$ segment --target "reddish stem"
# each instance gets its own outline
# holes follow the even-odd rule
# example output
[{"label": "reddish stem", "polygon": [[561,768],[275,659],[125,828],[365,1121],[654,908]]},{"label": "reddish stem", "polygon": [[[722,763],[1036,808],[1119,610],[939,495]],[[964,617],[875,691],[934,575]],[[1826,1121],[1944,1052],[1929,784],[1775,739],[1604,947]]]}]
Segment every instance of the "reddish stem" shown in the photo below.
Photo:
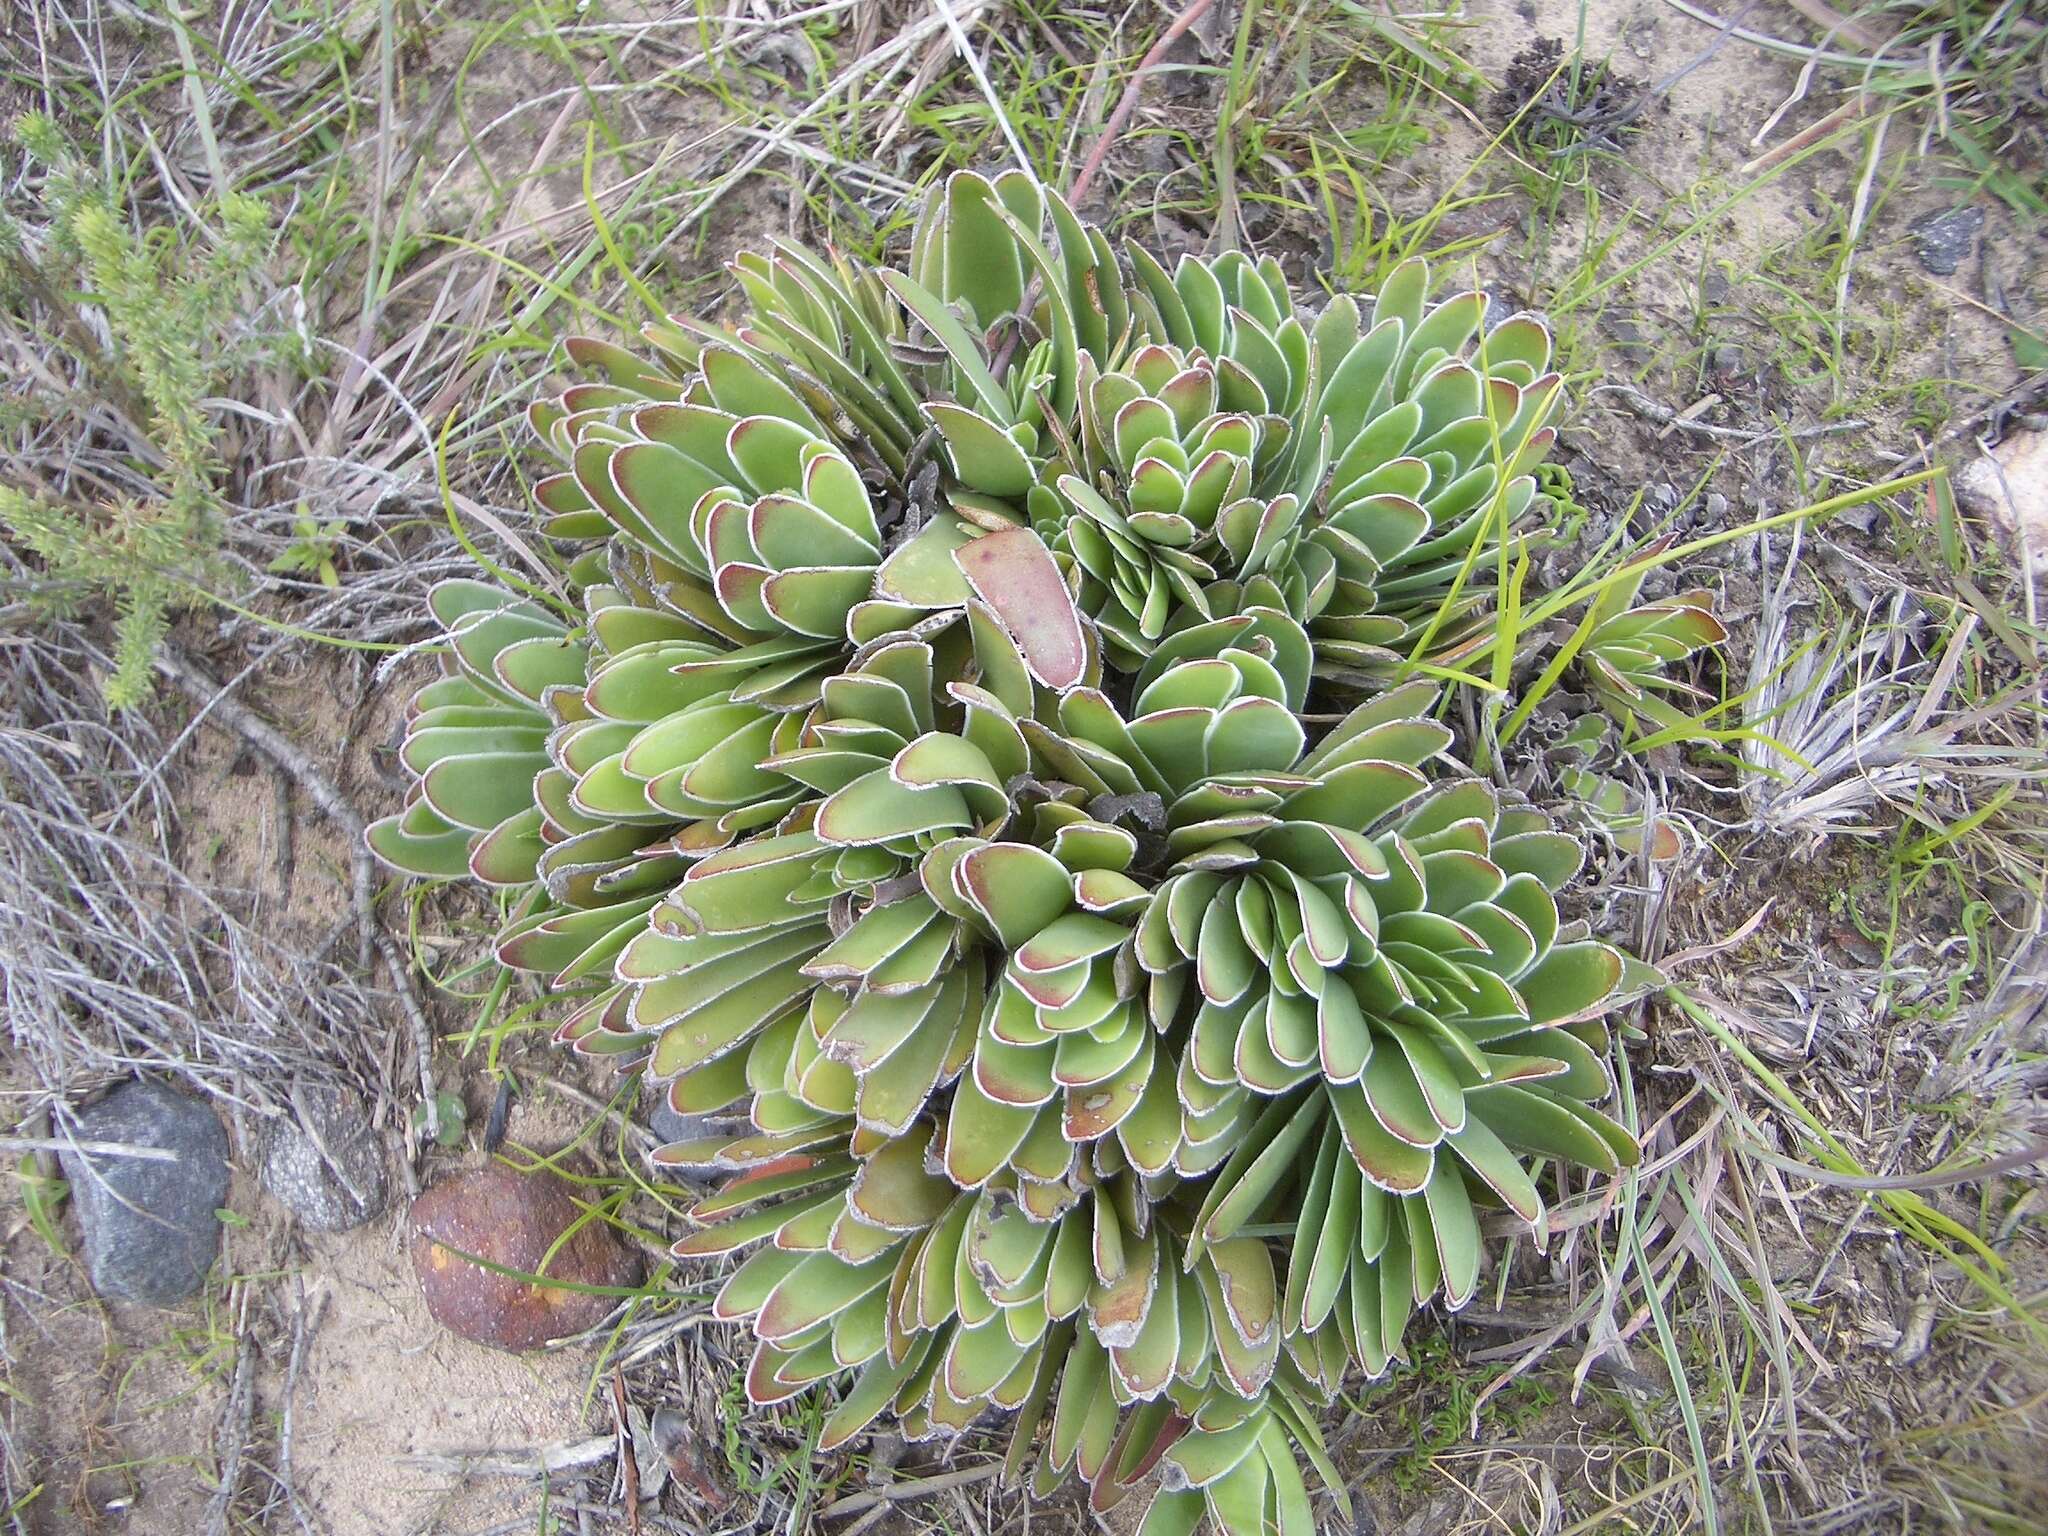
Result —
[{"label": "reddish stem", "polygon": [[[1192,0],[1143,57],[1066,194],[1068,203],[1079,206],[1108,151],[1136,106],[1143,80],[1171,46],[1211,8],[1214,0]],[[1007,369],[1020,340],[1020,329],[1013,329],[992,363],[992,375],[999,381],[1006,377]],[[1035,302],[1041,280],[1034,275],[1020,307],[1028,315]]]},{"label": "reddish stem", "polygon": [[1126,87],[1068,191],[1068,201],[1079,206],[1111,146],[1135,108],[1145,76],[1159,63],[1168,49],[1210,10],[1213,0],[1192,0],[1147,52]]}]

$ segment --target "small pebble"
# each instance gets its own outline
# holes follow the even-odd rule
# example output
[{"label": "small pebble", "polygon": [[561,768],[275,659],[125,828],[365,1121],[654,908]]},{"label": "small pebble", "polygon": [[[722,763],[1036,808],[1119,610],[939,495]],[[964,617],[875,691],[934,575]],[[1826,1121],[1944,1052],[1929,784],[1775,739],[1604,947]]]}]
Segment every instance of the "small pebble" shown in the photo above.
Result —
[{"label": "small pebble", "polygon": [[296,1098],[305,1118],[295,1112],[282,1120],[271,1133],[260,1172],[264,1188],[311,1229],[328,1232],[348,1231],[377,1217],[387,1205],[389,1183],[383,1151],[370,1125],[367,1106],[354,1091],[325,1085],[302,1089]]},{"label": "small pebble", "polygon": [[1627,316],[1614,316],[1609,320],[1608,329],[1615,342],[1614,351],[1625,360],[1638,363],[1650,361],[1654,350],[1646,344],[1647,338],[1643,328]]},{"label": "small pebble", "polygon": [[1986,217],[1980,207],[1969,206],[1922,215],[1908,226],[1907,233],[1913,238],[1917,257],[1924,270],[1933,275],[1948,276],[1955,274],[1972,251]]}]

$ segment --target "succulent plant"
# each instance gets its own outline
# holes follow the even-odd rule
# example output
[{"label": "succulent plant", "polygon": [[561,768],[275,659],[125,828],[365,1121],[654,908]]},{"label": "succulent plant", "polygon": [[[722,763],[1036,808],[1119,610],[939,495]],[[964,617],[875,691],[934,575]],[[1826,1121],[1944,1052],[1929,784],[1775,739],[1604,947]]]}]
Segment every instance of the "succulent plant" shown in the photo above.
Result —
[{"label": "succulent plant", "polygon": [[1665,669],[1701,651],[1717,647],[1727,640],[1727,629],[1712,610],[1712,593],[1697,589],[1616,612],[1597,623],[1585,644],[1584,666],[1599,702],[1628,729],[1641,720],[1657,727],[1683,726],[1692,723],[1666,696],[1704,697],[1701,691],[1670,676]]},{"label": "succulent plant", "polygon": [[[1558,911],[1583,850],[1535,809],[1463,767],[1435,674],[1492,640],[1492,580],[1550,511],[1534,475],[1560,402],[1545,327],[1466,292],[1432,305],[1422,263],[1401,264],[1366,308],[1342,295],[1308,316],[1272,260],[1127,257],[1022,176],[954,176],[931,202],[902,271],[871,272],[785,244],[733,264],[746,304],[731,328],[652,324],[648,352],[574,340],[567,360],[593,377],[532,408],[532,427],[559,464],[534,490],[564,564],[548,590],[451,581],[435,593],[443,673],[415,696],[403,754],[415,788],[370,844],[401,871],[492,887],[506,914],[495,952],[559,1004],[559,1039],[648,1073],[679,1111],[730,1116],[729,1131],[660,1149],[656,1166],[719,1175],[678,1255],[738,1256],[714,1308],[755,1334],[747,1391],[760,1404],[843,1379],[823,1440],[838,1445],[887,1412],[912,1436],[963,1430],[993,1408],[1014,1413],[1009,1472],[1086,1479],[1100,1508],[1160,1468],[1148,1531],[1313,1529],[1305,1460],[1340,1501],[1316,1419],[1349,1370],[1386,1371],[1417,1308],[1470,1301],[1486,1261],[1483,1216],[1542,1222],[1541,1164],[1611,1172],[1636,1159],[1634,1139],[1608,1115],[1608,1014],[1656,976]],[[1700,628],[1686,600],[1600,619],[1584,663],[1620,696]]]}]

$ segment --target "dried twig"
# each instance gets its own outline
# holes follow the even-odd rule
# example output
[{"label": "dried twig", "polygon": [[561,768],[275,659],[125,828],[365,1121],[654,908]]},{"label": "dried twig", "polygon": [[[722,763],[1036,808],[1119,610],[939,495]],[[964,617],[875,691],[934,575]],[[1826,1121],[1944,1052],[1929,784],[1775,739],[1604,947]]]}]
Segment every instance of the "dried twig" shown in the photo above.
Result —
[{"label": "dried twig", "polygon": [[423,1453],[407,1458],[408,1463],[428,1471],[544,1478],[561,1471],[593,1465],[616,1453],[616,1436],[608,1434],[577,1441],[518,1449],[488,1449]]},{"label": "dried twig", "polygon": [[232,1506],[239,1484],[254,1411],[254,1374],[257,1353],[253,1337],[245,1330],[238,1341],[237,1362],[229,1397],[222,1414],[220,1438],[221,1454],[221,1478],[208,1504],[203,1529],[210,1536],[226,1536]]},{"label": "dried twig", "polygon": [[309,1316],[306,1300],[303,1277],[295,1277],[295,1301],[291,1347],[282,1395],[276,1477],[283,1490],[296,1523],[307,1536],[313,1536],[313,1527],[299,1499],[292,1473],[293,1439],[297,1385],[307,1343],[324,1314],[329,1294],[324,1288],[319,1290]]},{"label": "dried twig", "polygon": [[71,1151],[88,1155],[127,1158],[141,1161],[175,1163],[181,1160],[179,1154],[168,1149],[127,1143],[47,1137],[0,1136],[0,1152]]},{"label": "dried twig", "polygon": [[1856,420],[1830,423],[1788,431],[1777,427],[1755,428],[1735,428],[1689,419],[1687,411],[1676,411],[1625,384],[1610,383],[1597,386],[1589,392],[1589,397],[1610,393],[1621,396],[1631,412],[1669,430],[1675,429],[1747,445],[1781,441],[1787,437],[1800,440],[1866,429],[1870,424],[1866,421]]},{"label": "dried twig", "polygon": [[1744,1154],[1809,1181],[1837,1188],[1865,1191],[1919,1191],[1979,1181],[2048,1162],[2048,1140],[2037,1140],[2015,1151],[1970,1166],[1932,1171],[1923,1174],[1876,1177],[1851,1176],[1822,1168],[1782,1155],[1746,1139],[1738,1143]]},{"label": "dried twig", "polygon": [[880,1503],[896,1503],[942,1493],[951,1489],[983,1482],[998,1475],[1002,1469],[1000,1461],[894,1484],[882,1488],[850,1494],[816,1510],[817,1518],[848,1515],[866,1510]]},{"label": "dried twig", "polygon": [[439,1135],[439,1095],[432,1067],[433,1045],[432,1029],[412,987],[409,968],[393,937],[380,929],[375,935],[375,942],[407,1020],[415,1052],[425,1119],[423,1128],[426,1139],[431,1140]]}]

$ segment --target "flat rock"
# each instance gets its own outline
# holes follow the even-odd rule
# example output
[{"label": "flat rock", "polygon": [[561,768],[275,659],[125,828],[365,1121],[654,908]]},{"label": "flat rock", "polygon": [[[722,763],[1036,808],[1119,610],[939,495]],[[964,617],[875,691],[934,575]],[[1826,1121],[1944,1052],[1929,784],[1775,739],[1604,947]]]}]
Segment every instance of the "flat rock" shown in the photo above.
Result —
[{"label": "flat rock", "polygon": [[1983,208],[1967,206],[1923,215],[1908,225],[1907,232],[1913,239],[1917,258],[1925,271],[1938,276],[1953,276],[1972,251],[1985,221]]},{"label": "flat rock", "polygon": [[165,1306],[182,1301],[200,1291],[219,1247],[219,1211],[226,1203],[229,1189],[228,1140],[220,1121],[208,1106],[152,1078],[125,1082],[75,1116],[70,1132],[76,1140],[155,1148],[175,1154],[175,1161],[156,1161],[115,1154],[66,1151],[59,1153],[81,1230],[87,1272],[95,1292],[107,1298]]},{"label": "flat rock", "polygon": [[642,1273],[639,1256],[621,1245],[603,1221],[589,1220],[548,1259],[549,1250],[582,1214],[569,1183],[545,1169],[526,1174],[495,1161],[473,1171],[444,1178],[419,1196],[410,1210],[412,1260],[429,1309],[435,1320],[466,1340],[520,1352],[596,1326],[612,1309],[619,1298],[518,1279],[477,1265],[462,1255],[473,1255],[506,1269],[533,1276],[547,1259],[546,1279],[574,1286],[631,1287]]},{"label": "flat rock", "polygon": [[390,1186],[382,1147],[370,1125],[367,1105],[354,1091],[329,1085],[305,1088],[294,1096],[294,1114],[280,1121],[269,1137],[260,1171],[263,1187],[307,1226],[325,1232],[345,1232],[372,1220],[386,1208]]},{"label": "flat rock", "polygon": [[1988,455],[1980,455],[1955,472],[1952,485],[1958,503],[1965,512],[1991,520],[2015,544],[2017,555],[2037,572],[2048,571],[2048,433],[2015,429]]}]

